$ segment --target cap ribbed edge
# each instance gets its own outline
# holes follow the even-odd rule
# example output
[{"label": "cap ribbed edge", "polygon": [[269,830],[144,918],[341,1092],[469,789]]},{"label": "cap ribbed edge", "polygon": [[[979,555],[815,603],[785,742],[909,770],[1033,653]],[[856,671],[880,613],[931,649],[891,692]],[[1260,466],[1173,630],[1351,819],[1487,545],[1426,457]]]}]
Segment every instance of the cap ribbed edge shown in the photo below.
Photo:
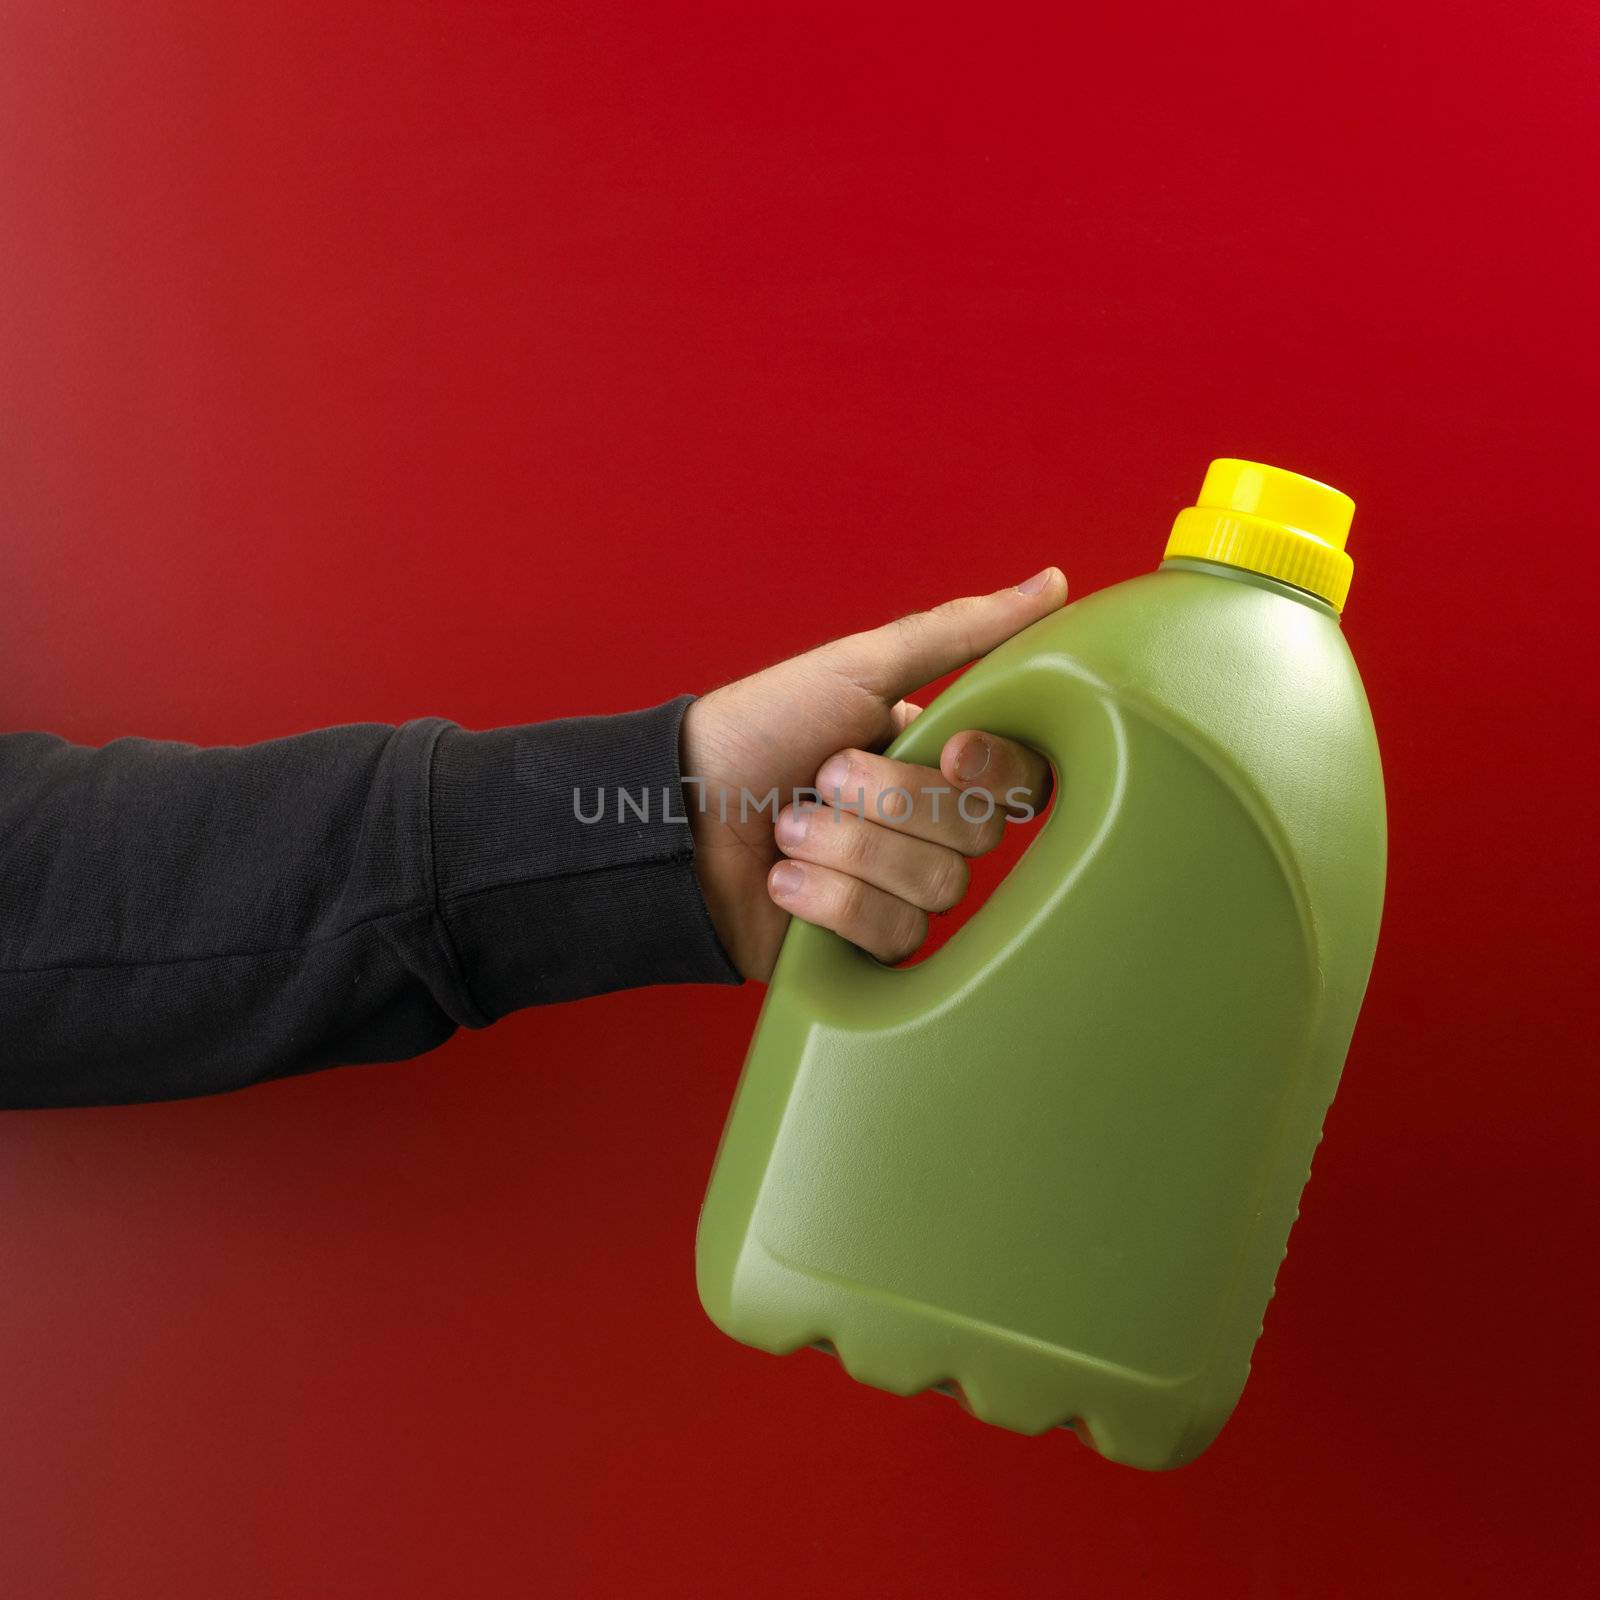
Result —
[{"label": "cap ribbed edge", "polygon": [[1179,512],[1164,557],[1209,560],[1261,573],[1310,592],[1342,611],[1351,585],[1354,563],[1348,554],[1307,533],[1242,512],[1197,506]]}]

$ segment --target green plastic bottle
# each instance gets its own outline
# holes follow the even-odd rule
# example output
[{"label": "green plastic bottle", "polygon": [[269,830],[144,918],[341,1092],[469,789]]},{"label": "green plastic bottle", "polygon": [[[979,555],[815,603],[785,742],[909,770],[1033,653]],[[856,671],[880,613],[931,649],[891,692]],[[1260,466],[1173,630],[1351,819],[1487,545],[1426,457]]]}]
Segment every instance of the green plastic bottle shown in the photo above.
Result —
[{"label": "green plastic bottle", "polygon": [[1049,757],[1059,780],[1053,809],[1019,863],[967,925],[925,962],[888,969],[826,931],[796,922],[785,940],[715,1165],[698,1232],[698,1288],[711,1319],[733,1337],[772,1353],[830,1346],[853,1378],[899,1394],[951,1387],[978,1418],[1029,1434],[1067,1425],[1108,1459],[1156,1470],[1185,1464],[1210,1444],[1236,1404],[1366,987],[1380,920],[1387,845],[1380,760],[1365,694],[1338,622],[1352,567],[1343,547],[1354,504],[1327,485],[1251,462],[1213,462],[1197,504],[1180,514],[1160,569],[1079,600],[997,648],[924,711],[888,753],[931,765],[951,733],[977,727],[1027,742]]}]

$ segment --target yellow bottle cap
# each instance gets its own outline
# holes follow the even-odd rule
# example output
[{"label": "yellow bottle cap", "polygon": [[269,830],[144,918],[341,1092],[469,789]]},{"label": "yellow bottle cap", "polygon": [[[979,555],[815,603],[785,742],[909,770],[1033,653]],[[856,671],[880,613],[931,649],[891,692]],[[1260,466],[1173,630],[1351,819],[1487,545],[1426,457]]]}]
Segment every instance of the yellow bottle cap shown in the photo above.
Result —
[{"label": "yellow bottle cap", "polygon": [[1342,611],[1351,582],[1353,563],[1344,548],[1354,512],[1353,499],[1331,487],[1298,474],[1249,461],[1225,458],[1210,463],[1197,503],[1177,516],[1164,556],[1212,561],[1248,569],[1303,589]]}]

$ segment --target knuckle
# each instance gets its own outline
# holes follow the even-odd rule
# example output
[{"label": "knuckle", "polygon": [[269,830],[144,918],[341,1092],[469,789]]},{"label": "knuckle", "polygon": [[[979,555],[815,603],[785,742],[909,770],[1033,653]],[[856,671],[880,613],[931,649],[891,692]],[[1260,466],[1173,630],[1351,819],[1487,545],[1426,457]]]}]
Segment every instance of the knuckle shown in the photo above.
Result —
[{"label": "knuckle", "polygon": [[941,603],[933,608],[932,614],[942,619],[960,621],[968,619],[982,606],[982,598],[977,596],[959,596]]},{"label": "knuckle", "polygon": [[1008,788],[1022,784],[1026,781],[1026,768],[1020,749],[1010,741],[990,735],[990,741],[993,752],[993,758],[989,769],[984,775],[984,780],[997,797],[1002,796]]},{"label": "knuckle", "polygon": [[830,855],[841,869],[859,876],[859,870],[871,859],[873,844],[870,829],[862,824],[851,813],[833,812],[827,822]]},{"label": "knuckle", "polygon": [[1002,807],[993,789],[983,786],[966,789],[958,798],[950,836],[951,846],[969,857],[983,854],[999,840],[998,828],[1003,826]]},{"label": "knuckle", "polygon": [[976,628],[984,608],[982,597],[968,596],[948,601],[936,608],[935,614],[963,641],[962,648],[969,658],[978,654],[974,639]]},{"label": "knuckle", "polygon": [[992,817],[978,826],[979,853],[986,853],[998,847],[1004,838],[1006,818],[1003,812],[997,810]]},{"label": "knuckle", "polygon": [[928,920],[924,912],[902,902],[885,942],[885,959],[891,962],[898,962],[913,954],[922,944],[927,934]]},{"label": "knuckle", "polygon": [[988,822],[969,822],[963,819],[954,846],[963,856],[969,859],[984,855],[991,846],[987,839]]},{"label": "knuckle", "polygon": [[903,785],[891,781],[878,787],[873,800],[871,819],[892,827],[902,827],[911,820],[916,808],[916,796]]},{"label": "knuckle", "polygon": [[908,613],[896,619],[893,625],[899,645],[903,648],[916,648],[924,637],[935,613],[926,610]]},{"label": "knuckle", "polygon": [[970,883],[970,870],[965,859],[956,852],[940,851],[940,858],[929,872],[927,909],[940,912],[949,910],[959,903],[964,896]]},{"label": "knuckle", "polygon": [[1001,805],[1010,805],[1009,796],[1016,790],[1026,791],[1028,796],[1036,798],[1049,781],[1049,766],[1034,751],[1016,741],[990,735],[995,754],[992,773],[987,780]]},{"label": "knuckle", "polygon": [[861,929],[868,921],[868,897],[866,884],[858,878],[846,876],[837,882],[832,895],[835,912],[841,929]]}]

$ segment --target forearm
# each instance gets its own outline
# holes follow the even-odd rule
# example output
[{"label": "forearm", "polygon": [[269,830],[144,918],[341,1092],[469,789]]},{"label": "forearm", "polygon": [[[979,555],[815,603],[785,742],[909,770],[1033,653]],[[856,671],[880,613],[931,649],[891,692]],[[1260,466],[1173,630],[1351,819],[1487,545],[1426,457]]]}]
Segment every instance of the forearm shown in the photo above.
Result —
[{"label": "forearm", "polygon": [[[439,720],[337,728],[242,748],[213,749],[130,739],[92,750],[34,733],[0,737],[0,1104],[16,1107],[146,1100],[202,1094],[330,1065],[411,1057],[440,1044],[458,1025],[483,1026],[515,1008],[652,982],[737,980],[711,929],[695,879],[679,784],[679,701],[644,712],[471,733]],[[647,821],[581,823],[573,805],[573,788],[655,792]]]}]

